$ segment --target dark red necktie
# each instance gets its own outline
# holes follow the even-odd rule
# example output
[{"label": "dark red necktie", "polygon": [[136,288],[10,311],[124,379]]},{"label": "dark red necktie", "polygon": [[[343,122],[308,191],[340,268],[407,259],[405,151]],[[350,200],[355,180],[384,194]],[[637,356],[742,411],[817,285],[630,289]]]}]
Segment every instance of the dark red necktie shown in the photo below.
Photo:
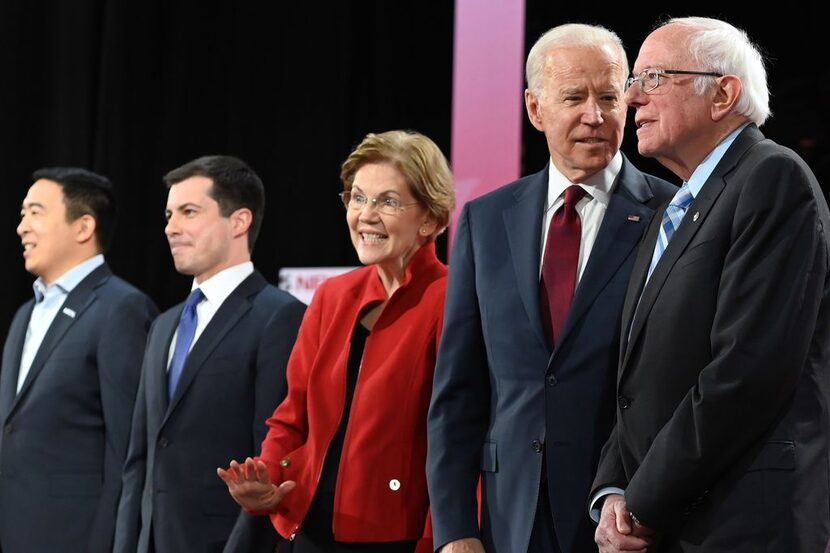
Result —
[{"label": "dark red necktie", "polygon": [[551,349],[553,349],[564,325],[573,297],[576,285],[581,235],[581,221],[574,207],[586,193],[582,187],[573,184],[565,190],[564,204],[557,209],[552,218],[548,231],[542,266],[542,274],[540,284],[540,305],[543,324]]}]

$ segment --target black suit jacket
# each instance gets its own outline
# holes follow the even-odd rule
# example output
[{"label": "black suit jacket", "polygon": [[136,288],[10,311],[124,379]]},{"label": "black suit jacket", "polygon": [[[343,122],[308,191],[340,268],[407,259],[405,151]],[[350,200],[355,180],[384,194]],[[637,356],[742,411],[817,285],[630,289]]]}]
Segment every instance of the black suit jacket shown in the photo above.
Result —
[{"label": "black suit jacket", "polygon": [[194,345],[188,357],[172,400],[167,404],[167,371],[168,351],[183,308],[183,303],[160,315],[151,328],[146,349],[127,460],[124,469],[124,489],[119,507],[115,548],[115,553],[142,553],[215,552],[273,552],[278,538],[267,517],[253,517],[241,511],[216,473],[216,468],[258,453],[266,432],[265,422],[286,393],[285,367],[306,306],[291,296],[269,284],[259,272],[254,272],[233,291],[220,307]]},{"label": "black suit jacket", "polygon": [[107,265],[101,265],[80,282],[68,296],[42,341],[20,393],[16,391],[22,348],[35,300],[25,303],[15,315],[4,347],[0,380],[0,508],[0,549],[5,553],[47,553],[69,551],[102,553],[111,551],[115,524],[115,512],[121,487],[121,470],[128,445],[131,417],[147,330],[158,310],[143,293],[113,275]]},{"label": "black suit jacket", "polygon": [[429,441],[427,471],[436,548],[451,540],[479,535],[475,497],[479,474],[483,477],[481,537],[488,552],[510,553],[527,551],[539,492],[543,447],[547,449],[547,470],[553,516],[561,549],[568,552],[596,551],[585,509],[600,450],[613,423],[613,395],[622,303],[637,247],[657,206],[676,192],[676,186],[642,173],[625,160],[555,352],[550,351],[543,329],[539,304],[540,239],[548,185],[548,169],[505,186],[465,205],[458,223],[451,260],[443,332],[435,374],[433,396],[428,422]]},{"label": "black suit jacket", "polygon": [[828,440],[830,436],[830,286],[828,282],[828,209],[816,180],[799,156],[765,138],[753,124],[738,135],[691,205],[644,289],[643,285],[655,243],[659,218],[655,219],[637,259],[625,302],[623,327],[631,331],[622,335],[622,356],[618,377],[617,425],[604,450],[595,485],[624,487],[630,509],[644,524],[666,533],[660,551],[751,552],[763,551],[820,552],[830,534],[830,496]]}]

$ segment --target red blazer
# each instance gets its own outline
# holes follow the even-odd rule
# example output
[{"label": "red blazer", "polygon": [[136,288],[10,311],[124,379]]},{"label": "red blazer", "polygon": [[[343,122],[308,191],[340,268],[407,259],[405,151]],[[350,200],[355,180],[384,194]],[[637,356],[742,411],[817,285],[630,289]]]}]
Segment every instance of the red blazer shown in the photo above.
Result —
[{"label": "red blazer", "polygon": [[[426,446],[426,420],[431,394],[434,366],[442,326],[447,270],[436,258],[434,243],[419,248],[406,269],[404,283],[389,299],[366,342],[342,452],[335,495],[333,529],[336,540],[372,542],[420,539],[428,526],[428,499],[425,472]],[[317,486],[327,449],[340,422],[345,400],[346,369],[352,332],[364,308],[387,297],[375,266],[369,266],[329,279],[318,289],[307,311],[287,367],[288,395],[267,422],[269,430],[262,446],[261,459],[266,463],[272,482],[296,481],[297,486],[271,515],[273,524],[284,537],[291,537],[302,524]]]}]

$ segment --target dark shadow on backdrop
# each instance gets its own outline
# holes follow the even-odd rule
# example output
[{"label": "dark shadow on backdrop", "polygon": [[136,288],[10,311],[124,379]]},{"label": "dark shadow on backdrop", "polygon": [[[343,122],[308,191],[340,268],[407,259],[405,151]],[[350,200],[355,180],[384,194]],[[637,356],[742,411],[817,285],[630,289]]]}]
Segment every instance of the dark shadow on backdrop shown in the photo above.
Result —
[{"label": "dark shadow on backdrop", "polygon": [[[431,136],[449,157],[452,62],[453,0],[419,3],[361,0],[301,4],[241,0],[218,7],[211,3],[146,1],[27,2],[0,0],[0,55],[4,81],[0,89],[0,179],[3,197],[0,212],[0,245],[7,256],[0,319],[3,334],[15,309],[31,295],[31,277],[23,268],[20,244],[14,231],[31,172],[40,166],[66,164],[85,166],[109,175],[119,187],[120,221],[115,244],[107,259],[118,273],[149,293],[163,309],[183,299],[190,281],[174,272],[163,234],[165,194],[160,175],[195,156],[211,153],[235,154],[248,161],[266,181],[268,209],[254,257],[256,265],[274,282],[280,266],[356,265],[338,198],[338,165],[366,132],[411,127]],[[770,57],[773,117],[763,129],[768,136],[801,152],[825,183],[830,183],[828,149],[830,75],[821,55],[825,50],[817,7],[803,2],[772,14],[727,7],[710,8],[698,2],[689,10],[670,15],[716,15],[746,29]],[[593,5],[527,0],[527,49],[546,28],[568,21],[600,23],[620,33],[633,64],[639,45],[661,12],[642,5]],[[524,118],[522,174],[538,171],[548,159],[545,141]],[[676,180],[654,161],[639,159],[630,123],[622,149],[643,169]]]},{"label": "dark shadow on backdrop", "polygon": [[202,154],[224,153],[241,156],[264,178],[267,194],[267,212],[253,261],[272,282],[281,266],[356,265],[339,198],[339,164],[367,132],[411,127],[431,136],[449,157],[453,2],[448,0],[413,9],[384,1],[293,3],[240,0],[224,3],[145,1],[26,2],[0,0],[0,58],[4,72],[0,95],[0,180],[4,197],[0,211],[0,245],[6,253],[6,275],[0,317],[3,335],[16,308],[31,295],[31,276],[24,271],[19,240],[14,231],[32,170],[46,165],[81,165],[106,174],[119,186],[120,220],[114,247],[107,257],[115,271],[149,293],[163,309],[185,298],[190,280],[175,273],[163,233],[166,193],[160,177],[171,168]]}]

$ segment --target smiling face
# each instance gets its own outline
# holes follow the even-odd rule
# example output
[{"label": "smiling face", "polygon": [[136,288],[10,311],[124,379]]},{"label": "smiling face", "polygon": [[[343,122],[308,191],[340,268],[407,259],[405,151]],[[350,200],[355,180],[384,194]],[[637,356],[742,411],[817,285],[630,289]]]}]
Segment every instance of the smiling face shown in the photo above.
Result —
[{"label": "smiling face", "polygon": [[[711,150],[709,129],[712,125],[710,91],[698,96],[694,91],[694,82],[697,77],[690,75],[666,75],[661,78],[661,85],[649,94],[643,93],[638,84],[633,84],[626,92],[626,102],[636,110],[635,123],[637,127],[638,149],[643,156],[656,158],[660,163],[682,178],[687,179],[703,157]],[[689,30],[676,25],[667,25],[656,30],[644,41],[633,69],[634,76],[646,69],[670,69],[706,71],[692,60],[683,45],[687,44]]]},{"label": "smiling face", "polygon": [[543,73],[543,88],[538,95],[529,89],[525,91],[526,108],[531,122],[537,130],[544,132],[553,164],[572,182],[580,182],[605,168],[619,149],[622,139],[627,109],[623,101],[624,69],[617,50],[611,46],[595,47],[556,47],[547,53]]},{"label": "smiling face", "polygon": [[428,241],[428,237],[435,231],[435,224],[425,208],[417,203],[403,175],[391,165],[371,163],[360,167],[355,174],[351,191],[353,195],[359,193],[370,199],[395,198],[403,205],[414,204],[404,208],[393,215],[382,214],[375,209],[371,200],[361,209],[347,209],[347,220],[353,244],[361,263],[365,265],[377,265],[382,274],[386,274],[393,278],[400,277],[415,252]]},{"label": "smiling face", "polygon": [[94,253],[82,240],[85,232],[84,225],[90,223],[91,217],[87,215],[74,221],[67,221],[67,213],[62,186],[52,180],[42,179],[37,181],[30,187],[21,207],[21,219],[17,229],[24,251],[23,255],[26,270],[35,275],[42,278],[48,286],[63,274]]},{"label": "smiling face", "polygon": [[180,273],[194,276],[199,283],[203,282],[220,271],[239,262],[235,255],[234,238],[238,233],[234,227],[234,213],[227,217],[222,216],[218,202],[211,197],[210,193],[213,183],[211,179],[203,176],[194,176],[170,186],[166,211],[167,224],[165,230],[176,269]]}]

